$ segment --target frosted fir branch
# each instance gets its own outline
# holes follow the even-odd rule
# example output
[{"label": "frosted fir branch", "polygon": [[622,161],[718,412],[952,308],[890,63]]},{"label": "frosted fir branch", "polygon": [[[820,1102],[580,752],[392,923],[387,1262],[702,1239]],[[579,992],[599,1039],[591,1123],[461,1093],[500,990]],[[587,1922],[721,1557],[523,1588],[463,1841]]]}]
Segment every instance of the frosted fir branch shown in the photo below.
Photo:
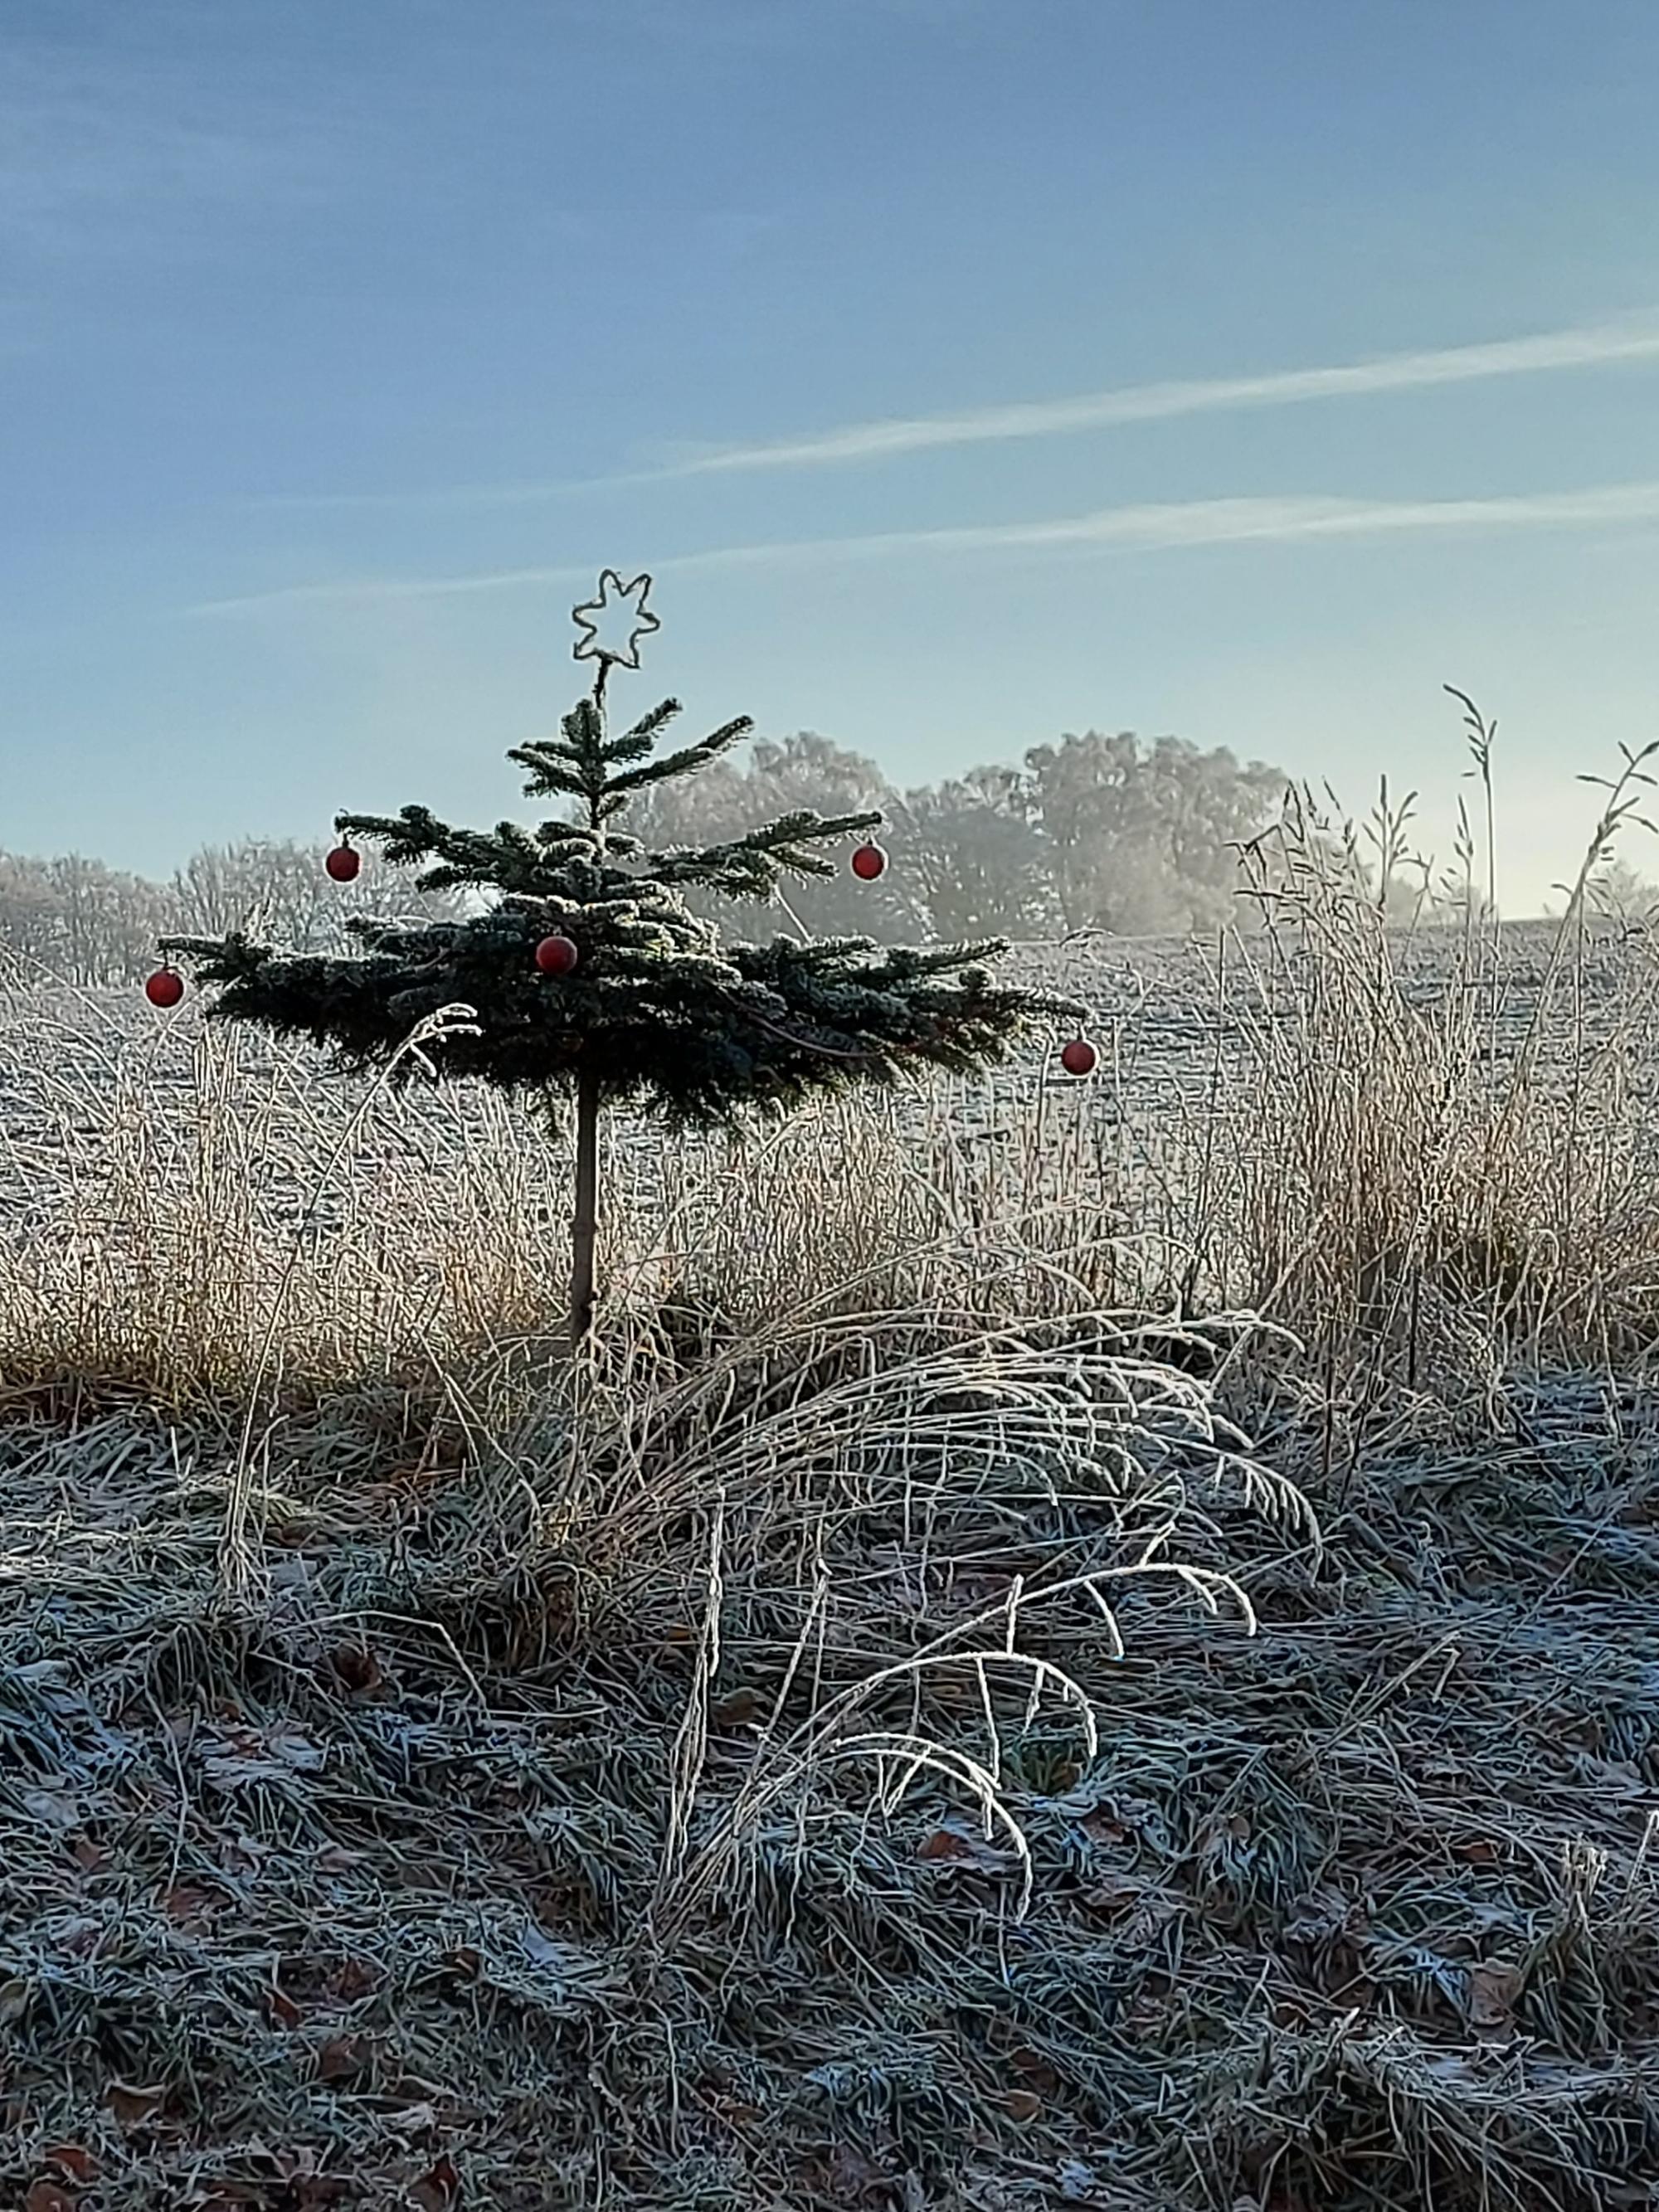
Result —
[{"label": "frosted fir branch", "polygon": [[651,711],[619,738],[604,740],[599,749],[607,768],[647,757],[661,732],[681,710],[680,702],[670,697]]},{"label": "frosted fir branch", "polygon": [[698,884],[735,896],[770,896],[784,872],[823,878],[834,875],[835,863],[811,847],[879,828],[884,817],[878,811],[826,818],[810,810],[799,810],[727,842],[708,848],[672,850],[647,856],[647,865],[659,883]]},{"label": "frosted fir branch", "polygon": [[537,796],[554,792],[592,797],[604,788],[606,773],[602,750],[605,726],[602,712],[595,702],[586,697],[561,719],[562,739],[537,739],[509,750],[506,757],[528,771],[526,795]]},{"label": "frosted fir branch", "polygon": [[696,744],[607,779],[605,787],[608,795],[620,795],[701,769],[708,765],[750,732],[753,727],[752,718],[741,715]]},{"label": "frosted fir branch", "polygon": [[428,864],[416,879],[421,890],[435,890],[486,886],[527,894],[556,890],[580,846],[598,851],[593,832],[571,824],[559,842],[566,849],[554,860],[542,848],[538,839],[516,823],[501,822],[492,833],[451,828],[423,806],[410,805],[394,817],[341,813],[335,817],[336,830],[343,836],[356,836],[377,844],[389,864],[409,868]]}]

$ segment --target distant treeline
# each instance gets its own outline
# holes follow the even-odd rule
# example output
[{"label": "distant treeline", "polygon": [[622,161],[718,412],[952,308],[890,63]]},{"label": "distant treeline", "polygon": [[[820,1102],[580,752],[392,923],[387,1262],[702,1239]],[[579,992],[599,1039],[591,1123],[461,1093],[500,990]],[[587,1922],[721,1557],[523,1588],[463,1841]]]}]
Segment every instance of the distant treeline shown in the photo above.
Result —
[{"label": "distant treeline", "polygon": [[1401,921],[1461,913],[1482,902],[1466,880],[1431,881],[1430,869],[1402,842],[1412,806],[1382,809],[1356,830],[1273,766],[1176,738],[1089,731],[1030,749],[1018,763],[983,766],[932,786],[898,790],[872,761],[811,732],[751,745],[745,763],[719,762],[697,776],[647,787],[629,812],[629,827],[651,847],[708,842],[802,806],[835,814],[878,807],[888,819],[880,838],[895,864],[872,885],[845,873],[789,887],[788,909],[811,933],[958,940],[984,934],[1030,941],[1091,930],[1115,935],[1182,934],[1259,921],[1261,907],[1244,895],[1268,884],[1291,887],[1295,871],[1275,833],[1289,804],[1297,819],[1296,851],[1318,854],[1331,876]]},{"label": "distant treeline", "polygon": [[[238,844],[202,848],[166,883],[151,881],[78,854],[45,860],[0,853],[0,971],[12,985],[62,979],[80,985],[125,982],[142,977],[155,966],[157,938],[172,933],[219,935],[239,927],[296,947],[320,949],[337,943],[349,913],[374,910],[377,902],[363,881],[348,890],[331,883],[323,868],[325,845],[249,839]],[[458,901],[415,894],[406,881],[399,884],[397,905],[439,914],[460,911]]]},{"label": "distant treeline", "polygon": [[[716,842],[799,807],[831,815],[879,807],[889,820],[882,836],[894,865],[872,885],[843,873],[790,887],[787,915],[810,933],[952,940],[989,934],[1030,941],[1085,930],[1133,935],[1206,930],[1253,919],[1241,852],[1270,833],[1285,804],[1288,779],[1277,769],[1177,739],[1090,731],[1030,750],[1017,765],[991,765],[907,792],[893,787],[874,762],[810,732],[753,744],[743,766],[729,761],[641,793],[626,826],[652,848]],[[153,965],[156,937],[173,932],[216,935],[240,927],[291,946],[324,948],[337,943],[351,912],[459,912],[456,899],[428,897],[371,868],[349,890],[334,884],[322,869],[324,846],[257,839],[200,850],[166,883],[150,881],[76,854],[46,860],[0,854],[0,944],[11,981],[60,977],[82,984],[133,981]],[[1387,903],[1421,909],[1426,894],[1424,877],[1388,884]],[[1332,840],[1333,864],[1364,876],[1358,846]],[[719,918],[744,934],[760,918],[722,906]]]}]

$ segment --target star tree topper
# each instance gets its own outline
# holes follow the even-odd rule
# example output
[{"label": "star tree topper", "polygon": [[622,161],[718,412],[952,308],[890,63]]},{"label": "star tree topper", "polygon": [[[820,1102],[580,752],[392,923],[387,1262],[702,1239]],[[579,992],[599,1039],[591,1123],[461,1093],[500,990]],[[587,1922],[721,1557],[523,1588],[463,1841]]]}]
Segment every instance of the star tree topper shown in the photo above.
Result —
[{"label": "star tree topper", "polygon": [[[659,618],[647,610],[646,601],[653,579],[644,573],[625,584],[617,572],[608,568],[600,573],[598,598],[573,609],[573,618],[580,634],[573,657],[599,660],[602,677],[612,663],[635,671],[640,667],[639,641],[660,628]],[[606,643],[600,631],[601,622],[624,640],[621,647]],[[617,627],[619,616],[627,620],[625,631]]]}]

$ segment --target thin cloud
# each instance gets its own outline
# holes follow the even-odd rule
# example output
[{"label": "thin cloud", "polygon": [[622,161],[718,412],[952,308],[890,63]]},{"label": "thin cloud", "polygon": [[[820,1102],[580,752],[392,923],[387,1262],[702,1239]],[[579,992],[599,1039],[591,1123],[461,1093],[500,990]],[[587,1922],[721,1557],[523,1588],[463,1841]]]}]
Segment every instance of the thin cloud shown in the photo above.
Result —
[{"label": "thin cloud", "polygon": [[404,511],[508,508],[515,506],[540,504],[557,498],[634,480],[621,478],[579,478],[511,484],[452,485],[416,490],[258,494],[235,502],[240,506],[266,513],[288,509],[308,512],[325,510]]},{"label": "thin cloud", "polygon": [[855,463],[924,451],[989,442],[1059,436],[1134,422],[1425,389],[1504,377],[1659,361],[1659,318],[1650,314],[1595,323],[1523,337],[1379,356],[1360,363],[1273,372],[1249,377],[1176,380],[1111,389],[1069,399],[1012,404],[962,412],[859,423],[790,440],[687,453],[648,468],[601,478],[396,492],[265,495],[260,506],[311,507],[501,507],[539,502],[580,491],[707,475]]},{"label": "thin cloud", "polygon": [[[1247,497],[1111,507],[1075,517],[1013,524],[963,526],[714,548],[666,558],[652,565],[659,573],[723,568],[988,552],[1166,550],[1247,543],[1286,543],[1316,538],[1365,538],[1398,532],[1481,532],[1582,527],[1659,520],[1659,480],[1571,491],[1478,499],[1390,501],[1317,496]],[[200,604],[185,611],[193,615],[236,615],[299,606],[420,599],[580,581],[592,578],[588,566],[558,565],[439,577],[344,579],[296,585]]]},{"label": "thin cloud", "polygon": [[[191,616],[236,614],[293,606],[398,601],[496,591],[526,585],[546,585],[592,580],[594,570],[590,564],[511,569],[459,576],[428,578],[345,578],[276,587],[270,590],[198,603],[182,611]],[[659,561],[659,570],[676,564]]]},{"label": "thin cloud", "polygon": [[656,473],[679,476],[854,462],[945,447],[1067,434],[1109,426],[1192,415],[1414,390],[1492,378],[1659,360],[1659,322],[1650,317],[1595,324],[1515,339],[1380,356],[1358,364],[1276,372],[1249,377],[1174,380],[1113,389],[1068,400],[1008,404],[952,414],[864,422],[790,441],[724,448],[672,463]]},{"label": "thin cloud", "polygon": [[214,252],[228,220],[329,207],[344,189],[395,188],[396,132],[338,82],[284,88],[281,71],[243,65],[235,44],[219,36],[218,11],[195,0],[179,15],[175,35],[125,41],[70,20],[7,41],[0,76],[0,243],[26,259],[46,262],[106,252],[196,257]]}]

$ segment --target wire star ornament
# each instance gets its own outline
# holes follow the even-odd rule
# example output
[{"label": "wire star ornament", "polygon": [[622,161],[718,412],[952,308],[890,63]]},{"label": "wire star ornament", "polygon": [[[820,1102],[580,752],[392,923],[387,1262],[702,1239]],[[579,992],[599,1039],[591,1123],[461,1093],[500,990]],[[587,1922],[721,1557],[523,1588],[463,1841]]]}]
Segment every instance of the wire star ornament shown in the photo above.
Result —
[{"label": "wire star ornament", "polygon": [[[599,574],[598,597],[573,609],[573,619],[581,635],[574,650],[574,658],[599,659],[602,676],[613,663],[635,671],[640,667],[639,640],[659,629],[659,619],[647,610],[646,602],[653,579],[644,572],[625,584],[617,572],[608,568]],[[625,645],[605,644],[599,632],[604,622],[614,635],[625,634]],[[626,633],[619,633],[614,627],[617,617],[629,617]]]}]

